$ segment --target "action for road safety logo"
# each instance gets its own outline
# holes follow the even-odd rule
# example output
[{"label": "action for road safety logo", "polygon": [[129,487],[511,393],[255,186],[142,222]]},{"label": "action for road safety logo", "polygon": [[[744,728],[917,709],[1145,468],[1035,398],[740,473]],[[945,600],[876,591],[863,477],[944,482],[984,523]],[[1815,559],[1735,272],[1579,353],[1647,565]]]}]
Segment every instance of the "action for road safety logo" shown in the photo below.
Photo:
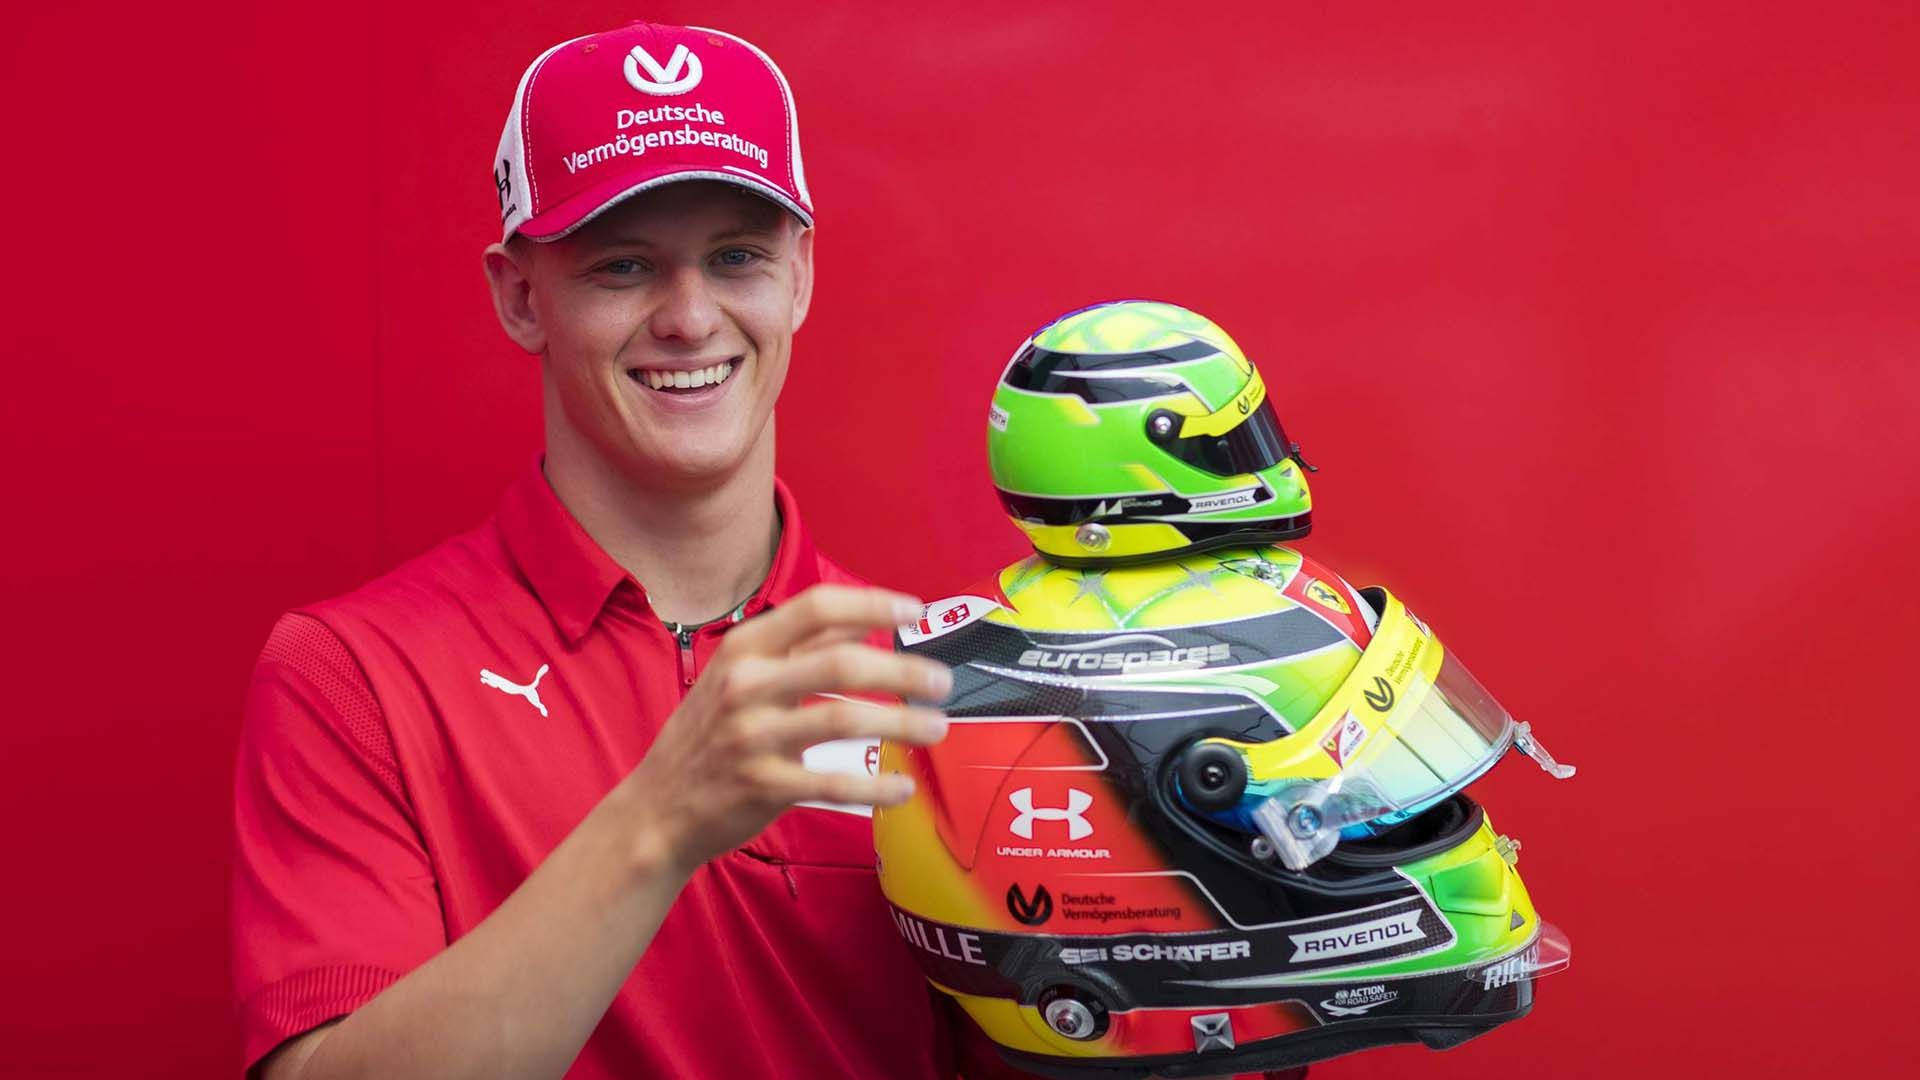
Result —
[{"label": "action for road safety logo", "polygon": [[1370,986],[1341,989],[1330,999],[1323,1000],[1318,1004],[1332,1018],[1346,1018],[1364,1015],[1373,1009],[1397,1000],[1399,993],[1386,988],[1385,984],[1375,984]]}]

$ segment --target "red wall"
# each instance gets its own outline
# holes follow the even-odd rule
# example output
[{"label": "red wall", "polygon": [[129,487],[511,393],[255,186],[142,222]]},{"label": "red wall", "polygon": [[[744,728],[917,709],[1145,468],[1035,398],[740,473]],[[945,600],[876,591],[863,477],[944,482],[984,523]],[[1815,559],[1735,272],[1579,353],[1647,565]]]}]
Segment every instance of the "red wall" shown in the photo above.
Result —
[{"label": "red wall", "polygon": [[[1356,579],[1398,588],[1581,776],[1562,786],[1511,762],[1481,786],[1501,828],[1520,837],[1535,900],[1573,936],[1575,969],[1545,983],[1533,1018],[1456,1052],[1385,1051],[1317,1069],[1316,1076],[1779,1075],[1828,1066],[1881,1076],[1920,1049],[1911,1014],[1916,872],[1913,553],[1920,536],[1920,103],[1913,4],[1654,4],[1394,6],[991,4],[939,14],[802,5],[658,3],[644,14],[728,27],[778,56],[797,90],[819,215],[819,293],[780,413],[783,467],[827,548],[875,579],[937,595],[1021,553],[985,484],[982,414],[995,374],[1020,338],[1049,315],[1108,296],[1163,296],[1214,316],[1261,362],[1286,424],[1321,465],[1313,553]],[[8,866],[0,916],[13,933],[0,983],[0,1074],[216,1076],[237,1060],[224,972],[228,775],[243,677],[277,611],[348,587],[481,517],[538,444],[536,369],[495,328],[478,267],[496,212],[487,163],[520,67],[548,43],[644,12],[611,2],[395,4],[35,7],[5,34],[8,384],[0,408],[8,482],[0,794]]]}]

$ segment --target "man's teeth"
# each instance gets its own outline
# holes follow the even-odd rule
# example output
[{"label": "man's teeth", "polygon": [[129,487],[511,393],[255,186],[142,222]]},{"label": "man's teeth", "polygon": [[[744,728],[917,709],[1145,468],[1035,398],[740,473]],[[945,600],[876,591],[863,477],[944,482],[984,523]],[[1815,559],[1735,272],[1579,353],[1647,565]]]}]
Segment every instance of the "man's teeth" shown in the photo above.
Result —
[{"label": "man's teeth", "polygon": [[656,390],[669,388],[686,389],[718,384],[725,381],[731,374],[735,364],[729,362],[724,362],[709,367],[692,371],[665,371],[644,369],[639,372],[646,385]]}]

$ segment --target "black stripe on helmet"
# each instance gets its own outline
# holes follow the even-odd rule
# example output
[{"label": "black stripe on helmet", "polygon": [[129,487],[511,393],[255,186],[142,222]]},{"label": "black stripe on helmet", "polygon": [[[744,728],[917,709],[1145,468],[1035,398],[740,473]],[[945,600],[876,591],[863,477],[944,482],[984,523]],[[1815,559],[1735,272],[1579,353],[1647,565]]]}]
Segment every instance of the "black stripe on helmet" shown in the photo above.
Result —
[{"label": "black stripe on helmet", "polygon": [[1182,547],[1123,556],[1071,556],[1046,552],[1039,552],[1047,561],[1069,568],[1109,568],[1164,560],[1181,555],[1193,554],[1226,548],[1251,547],[1287,542],[1308,536],[1311,529],[1311,511],[1295,515],[1256,521],[1221,523],[1163,522],[1180,532],[1190,543]]},{"label": "black stripe on helmet", "polygon": [[[1030,523],[1049,525],[1075,525],[1086,522],[1131,521],[1190,513],[1191,501],[1176,494],[1168,493],[1110,496],[1098,498],[1058,498],[1022,494],[996,489],[1003,506],[1011,516]],[[1256,504],[1271,500],[1274,494],[1262,484],[1253,492],[1252,501]]]},{"label": "black stripe on helmet", "polygon": [[1217,347],[1204,341],[1194,340],[1161,349],[1112,354],[1057,352],[1029,344],[1016,356],[1003,377],[1003,385],[1032,392],[1073,394],[1096,404],[1165,396],[1186,390],[1184,382],[1173,376],[1143,372],[1139,377],[1077,377],[1080,373],[1121,371],[1133,368],[1150,368],[1205,358],[1221,353]]}]

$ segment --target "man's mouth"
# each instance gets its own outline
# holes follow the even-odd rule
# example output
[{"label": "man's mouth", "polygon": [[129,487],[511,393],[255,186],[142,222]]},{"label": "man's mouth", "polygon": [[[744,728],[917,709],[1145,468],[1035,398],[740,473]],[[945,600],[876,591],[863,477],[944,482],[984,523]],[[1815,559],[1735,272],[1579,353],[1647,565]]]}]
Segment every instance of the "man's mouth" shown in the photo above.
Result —
[{"label": "man's mouth", "polygon": [[701,390],[723,383],[734,374],[740,362],[738,357],[691,370],[676,369],[634,368],[628,369],[627,375],[636,382],[652,390],[673,394],[683,394]]}]

